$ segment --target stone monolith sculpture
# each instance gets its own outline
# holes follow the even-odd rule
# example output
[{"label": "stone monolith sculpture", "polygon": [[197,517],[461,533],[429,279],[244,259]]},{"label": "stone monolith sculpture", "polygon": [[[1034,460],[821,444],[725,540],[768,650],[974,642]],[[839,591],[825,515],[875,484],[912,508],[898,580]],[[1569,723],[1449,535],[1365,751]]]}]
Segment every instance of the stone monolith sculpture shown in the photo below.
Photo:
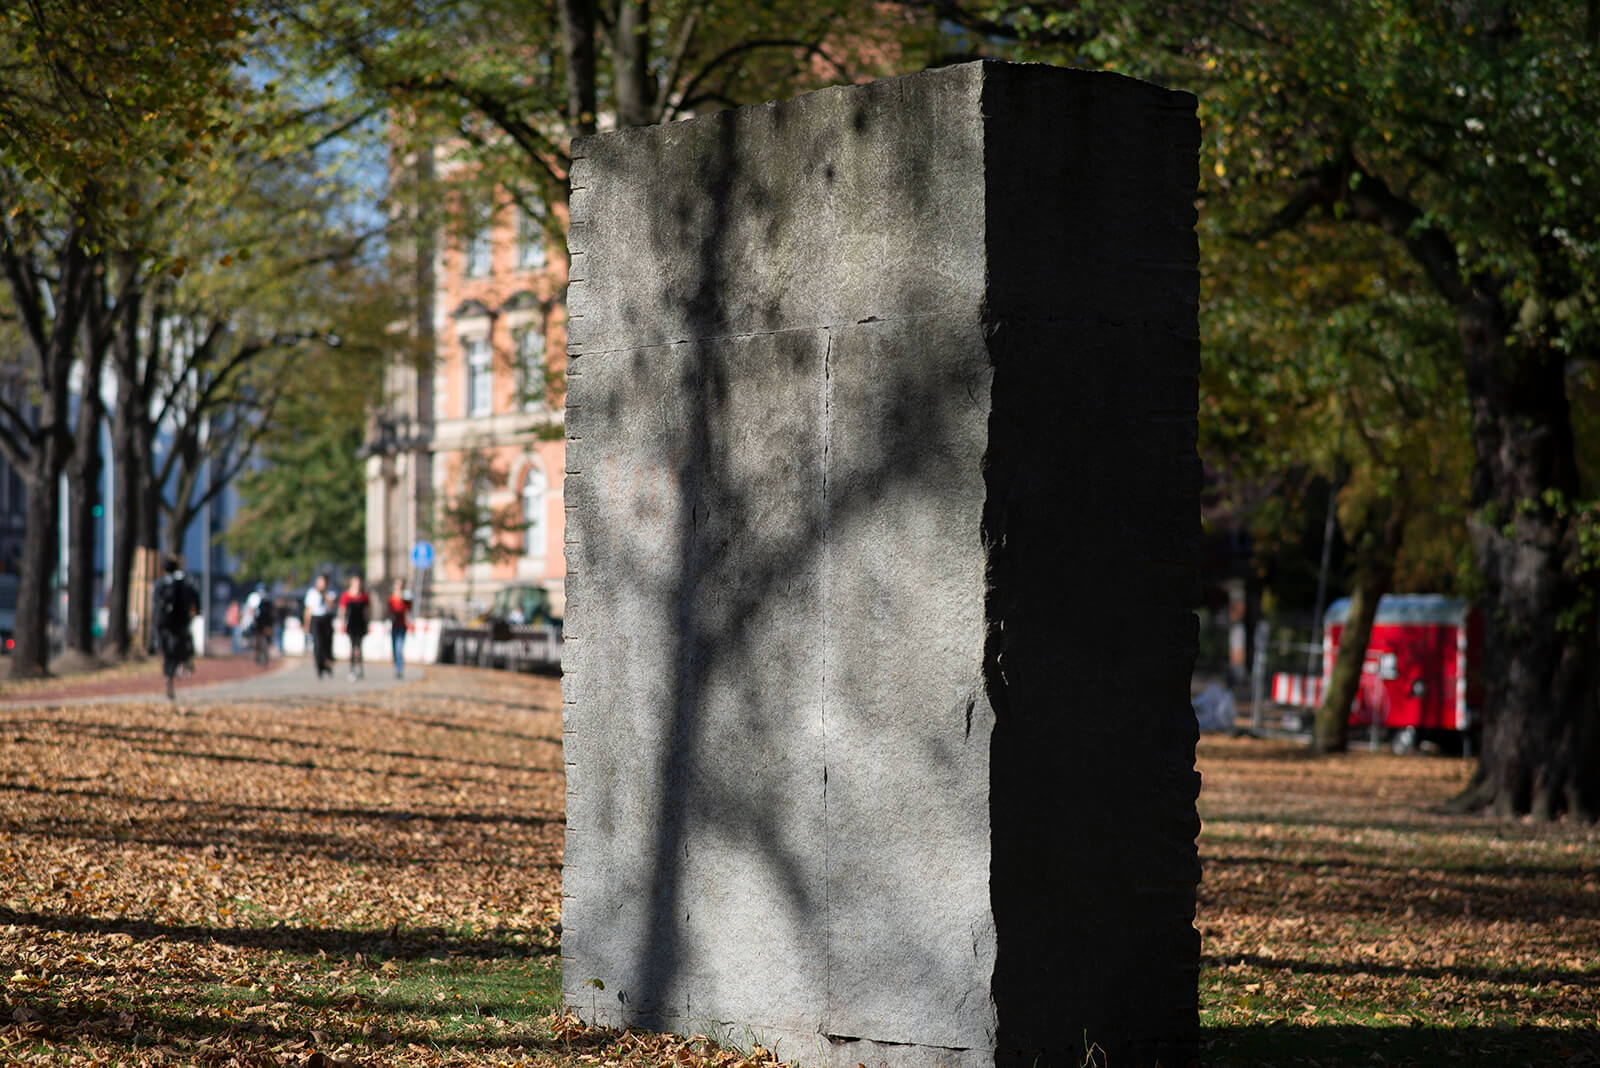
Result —
[{"label": "stone monolith sculpture", "polygon": [[1112,74],[981,62],[577,141],[573,147],[568,427],[567,810],[563,952],[565,999],[587,1021],[705,1033],[809,1065],[1077,1065],[1095,1044],[1116,1064],[1187,1064],[1197,1053],[1195,722],[1188,700],[1198,594],[1196,123],[1194,97]]}]

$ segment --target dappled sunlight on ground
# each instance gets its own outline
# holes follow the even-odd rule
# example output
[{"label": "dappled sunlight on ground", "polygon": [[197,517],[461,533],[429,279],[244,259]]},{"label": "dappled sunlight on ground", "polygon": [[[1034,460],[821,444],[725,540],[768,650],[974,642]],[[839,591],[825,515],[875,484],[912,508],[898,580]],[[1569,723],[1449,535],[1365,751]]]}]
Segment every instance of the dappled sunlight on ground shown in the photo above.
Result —
[{"label": "dappled sunlight on ground", "polygon": [[[425,678],[378,694],[328,688],[320,695],[171,706],[164,702],[0,708],[0,1063],[685,1065],[691,1068],[742,1068],[765,1052],[720,1050],[709,1043],[591,1030],[556,1016],[564,794],[558,681],[544,677],[431,667]],[[1314,760],[1292,743],[1207,736],[1200,745],[1203,877],[1197,922],[1204,936],[1201,999],[1206,1061],[1223,1064],[1600,1064],[1600,833],[1589,827],[1500,822],[1433,811],[1465,783],[1471,765],[1448,758],[1361,752]]]},{"label": "dappled sunlight on ground", "polygon": [[1207,736],[1200,745],[1203,878],[1197,922],[1203,935],[1202,1009],[1211,1061],[1248,1063],[1600,1063],[1600,835],[1593,827],[1515,823],[1445,814],[1435,808],[1464,787],[1473,765],[1460,759],[1361,751],[1315,759],[1293,742]]}]

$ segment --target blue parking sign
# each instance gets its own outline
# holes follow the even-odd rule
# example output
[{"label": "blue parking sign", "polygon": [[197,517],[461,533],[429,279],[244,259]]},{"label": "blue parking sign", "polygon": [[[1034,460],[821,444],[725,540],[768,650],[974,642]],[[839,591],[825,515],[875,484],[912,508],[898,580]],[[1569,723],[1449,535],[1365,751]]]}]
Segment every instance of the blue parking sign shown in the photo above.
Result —
[{"label": "blue parking sign", "polygon": [[420,570],[430,569],[434,561],[434,547],[430,541],[419,541],[414,544],[411,554],[411,561],[414,567]]}]

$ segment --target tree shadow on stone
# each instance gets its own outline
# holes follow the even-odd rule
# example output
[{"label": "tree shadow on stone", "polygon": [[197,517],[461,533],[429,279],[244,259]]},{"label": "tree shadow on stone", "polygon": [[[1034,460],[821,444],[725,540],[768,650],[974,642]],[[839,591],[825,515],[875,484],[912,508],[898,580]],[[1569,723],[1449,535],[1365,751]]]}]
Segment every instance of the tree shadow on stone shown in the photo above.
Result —
[{"label": "tree shadow on stone", "polygon": [[[581,694],[596,674],[629,671],[627,664],[591,662],[582,623],[582,592],[602,583],[612,604],[669,619],[668,679],[638,679],[631,692],[650,696],[667,717],[632,742],[663,790],[653,810],[647,860],[629,870],[628,891],[647,897],[631,983],[603,988],[630,1022],[681,1029],[695,1020],[689,982],[710,983],[703,946],[719,926],[771,953],[811,1007],[811,1025],[829,1013],[827,982],[839,932],[829,931],[828,809],[829,738],[857,739],[873,725],[825,720],[861,716],[863,702],[830,702],[829,608],[847,601],[894,610],[894,589],[830,590],[829,536],[856,524],[882,523],[885,540],[945,506],[952,482],[977,483],[979,456],[951,438],[982,425],[988,370],[973,302],[962,359],[933,369],[904,338],[919,331],[930,347],[948,343],[948,323],[895,324],[867,314],[841,322],[836,309],[798,310],[777,290],[750,285],[743,272],[801,225],[771,175],[746,170],[742,123],[729,115],[716,124],[716,144],[696,157],[691,188],[654,220],[650,241],[656,257],[693,266],[616,310],[645,342],[583,350],[573,358],[571,502],[592,493],[633,523],[586,526],[568,635],[581,648],[572,682]],[[644,468],[590,469],[581,440],[593,425],[622,429]],[[592,816],[634,812],[621,764],[617,775],[574,775]],[[974,664],[982,645],[981,571],[968,572],[969,600],[935,625],[962,631]],[[948,968],[922,931],[898,940],[899,966],[911,975],[932,976]],[[947,310],[937,290],[902,283],[902,292],[875,298],[935,320]],[[795,164],[828,187],[839,170],[829,160],[850,147],[818,138]],[[924,751],[905,760],[932,777],[957,778],[952,757],[924,739]],[[844,456],[828,433],[840,417],[877,425]],[[905,200],[920,203],[925,163],[902,167]],[[977,694],[963,691],[948,709],[959,738]],[[877,574],[888,581],[898,553],[918,549],[885,541]],[[750,1020],[776,1020],[763,990],[745,1002]],[[678,309],[671,330],[653,329],[648,319],[661,307]],[[766,893],[717,892],[719,877]],[[848,383],[839,381],[841,350],[853,345]],[[769,276],[819,267],[780,263],[764,268]],[[580,739],[568,738],[575,760],[581,770],[587,754]],[[584,376],[605,374],[610,384],[586,390]],[[728,910],[712,917],[693,914],[708,905]],[[837,391],[853,384],[863,392],[842,399]],[[969,540],[978,549],[977,516]]]},{"label": "tree shadow on stone", "polygon": [[[1193,238],[1177,225],[1059,278],[1009,264],[1006,285],[991,284],[991,239],[1003,248],[1026,227],[1027,211],[1002,212],[1017,233],[995,231],[992,173],[980,67],[940,76],[972,79],[954,115],[912,78],[816,95],[805,106],[744,109],[657,131],[624,131],[585,143],[574,157],[569,411],[568,731],[567,996],[594,1020],[713,1032],[731,1022],[820,1048],[777,1051],[815,1061],[879,1061],[892,1044],[942,1049],[952,1063],[989,1054],[1081,1049],[1078,1019],[1111,1033],[1156,1002],[1173,1024],[1141,1052],[1193,1047],[1195,724],[1185,696],[1193,658],[1199,467],[1194,452]],[[1091,706],[1128,707],[1133,692],[1155,712],[1121,724],[1094,722]],[[1037,1029],[996,1037],[1002,998]],[[1095,298],[1053,319],[1061,287],[1078,285]],[[1029,236],[1034,243],[1102,237],[1094,220],[1084,230]],[[1164,289],[1147,317],[1128,280]],[[1152,150],[1180,160],[1193,146],[1176,137]],[[1190,137],[1193,104],[1169,107]],[[1114,576],[1124,564],[1138,579],[1124,594]],[[1148,480],[1121,480],[1118,455]],[[1152,651],[1126,655],[1132,632]],[[1073,670],[1049,666],[1070,648]]]}]

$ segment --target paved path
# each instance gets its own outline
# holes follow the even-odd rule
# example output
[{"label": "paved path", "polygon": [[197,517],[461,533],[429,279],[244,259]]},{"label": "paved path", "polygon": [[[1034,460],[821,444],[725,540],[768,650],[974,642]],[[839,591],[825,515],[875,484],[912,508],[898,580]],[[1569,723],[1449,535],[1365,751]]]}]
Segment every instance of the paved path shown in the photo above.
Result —
[{"label": "paved path", "polygon": [[424,669],[415,665],[407,665],[405,679],[396,679],[392,663],[375,663],[367,665],[363,678],[350,680],[345,664],[338,665],[331,677],[318,678],[311,658],[284,658],[266,673],[247,678],[187,690],[180,683],[178,699],[196,701],[361,695],[388,689],[424,678]]},{"label": "paved path", "polygon": [[[346,665],[339,665],[333,677],[318,679],[310,658],[276,658],[266,670],[256,665],[249,656],[209,656],[196,661],[194,677],[178,680],[177,705],[214,701],[247,700],[368,694],[424,678],[424,668],[408,664],[405,680],[396,680],[391,663],[369,664],[364,679],[349,680]],[[165,701],[164,681],[157,663],[150,672],[113,679],[73,681],[69,676],[56,686],[0,697],[0,707],[81,704],[134,701]]]}]

